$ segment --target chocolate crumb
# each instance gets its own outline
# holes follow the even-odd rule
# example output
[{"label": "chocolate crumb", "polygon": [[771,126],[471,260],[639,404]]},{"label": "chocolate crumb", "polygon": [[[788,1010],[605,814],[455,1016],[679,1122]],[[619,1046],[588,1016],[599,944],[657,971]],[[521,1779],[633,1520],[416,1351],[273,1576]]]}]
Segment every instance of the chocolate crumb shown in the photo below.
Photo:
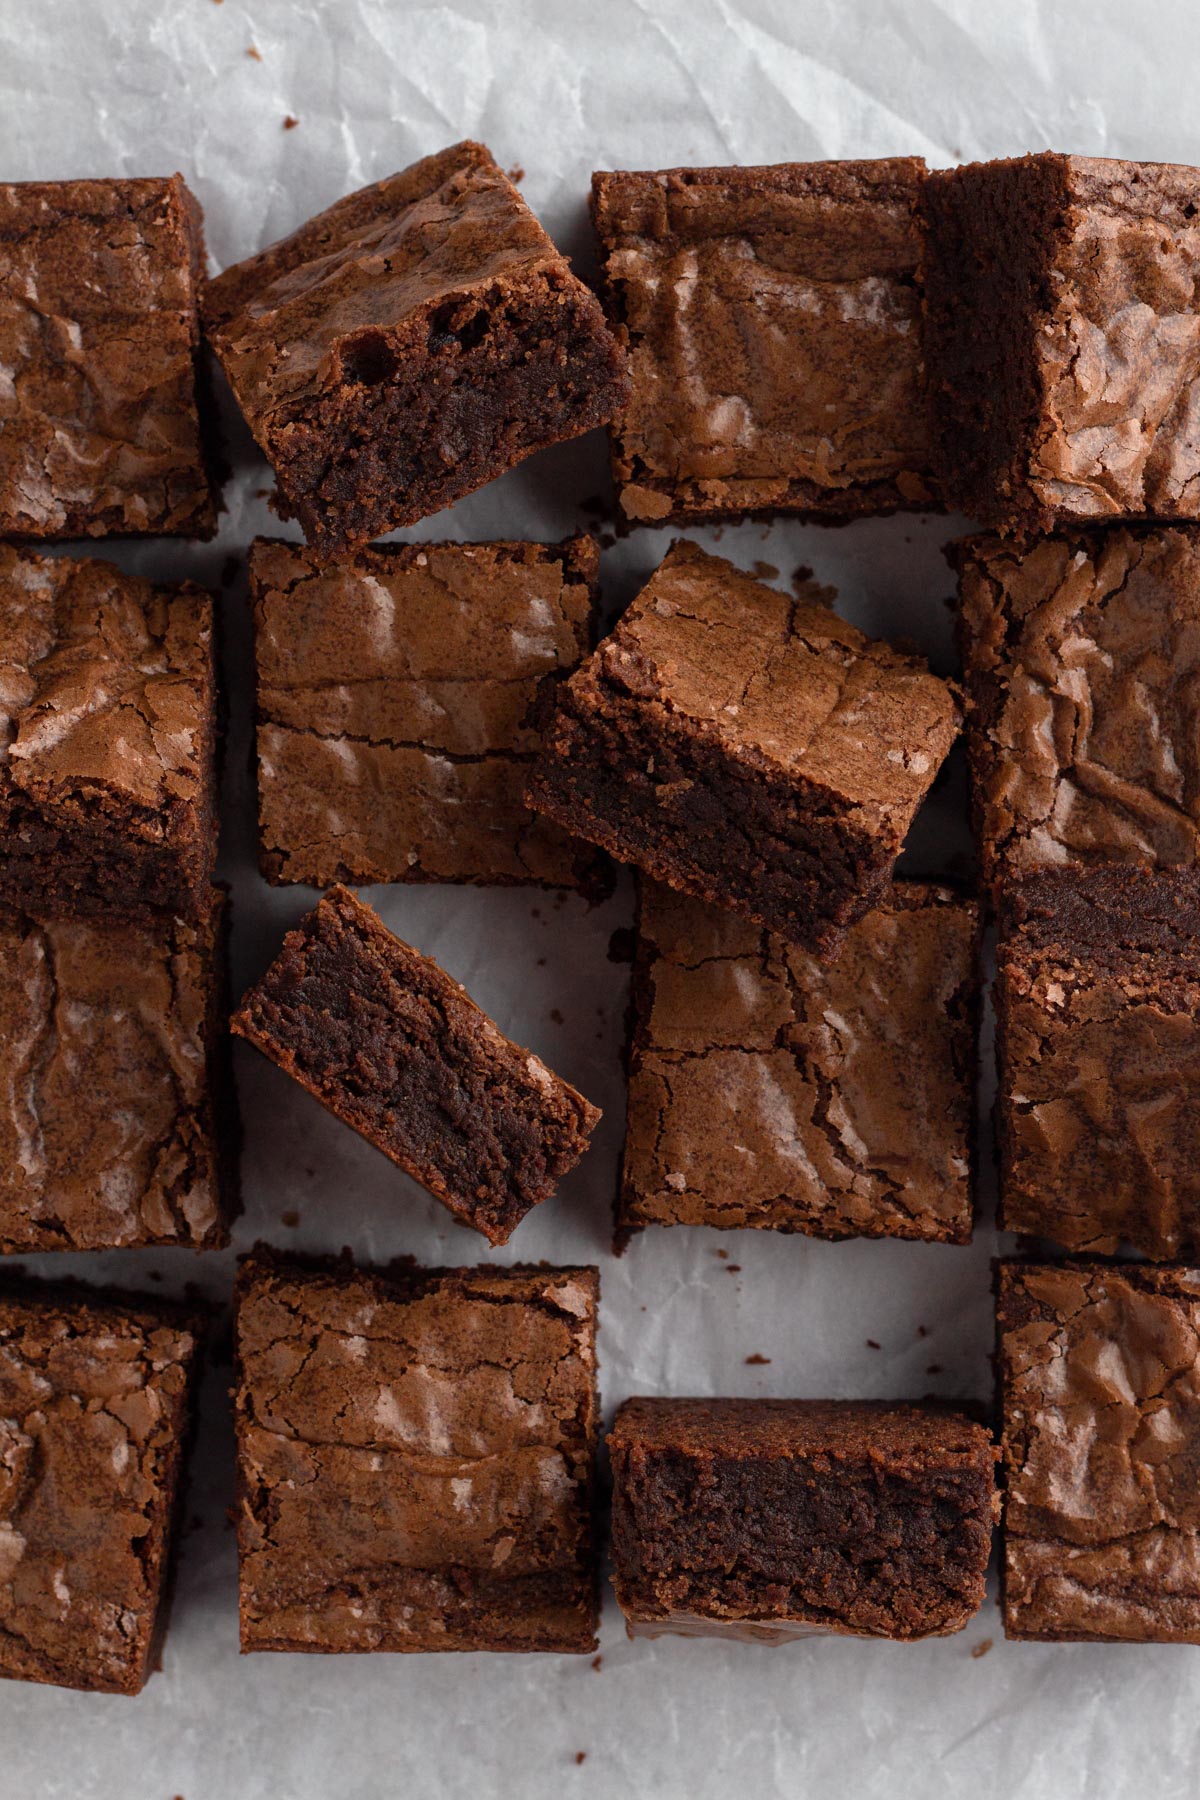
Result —
[{"label": "chocolate crumb", "polygon": [[557,1025],[562,1025],[564,1022],[564,1016],[559,1008],[552,1008],[549,1015],[550,1021]]},{"label": "chocolate crumb", "polygon": [[989,1637],[982,1640],[971,1648],[970,1653],[972,1659],[978,1659],[986,1655],[993,1648],[993,1639]]},{"label": "chocolate crumb", "polygon": [[283,130],[291,130],[297,127],[299,120],[294,116],[289,114],[284,116],[283,125]]},{"label": "chocolate crumb", "polygon": [[757,579],[764,580],[769,580],[778,578],[780,572],[778,567],[769,562],[762,560],[756,560],[753,565],[752,572]]},{"label": "chocolate crumb", "polygon": [[289,1208],[280,1214],[280,1222],[285,1226],[293,1229],[299,1226],[300,1222],[300,1215],[298,1211]]},{"label": "chocolate crumb", "polygon": [[526,170],[520,165],[515,165],[506,172],[509,180],[515,184],[518,184],[525,179]]},{"label": "chocolate crumb", "polygon": [[726,1273],[735,1274],[741,1272],[741,1265],[731,1262],[726,1264]]},{"label": "chocolate crumb", "polygon": [[917,1336],[922,1339],[926,1338],[929,1335],[927,1326],[920,1324],[917,1327]]},{"label": "chocolate crumb", "polygon": [[581,1765],[586,1759],[586,1752],[581,1750],[576,1752],[575,1757],[575,1761],[576,1765]]},{"label": "chocolate crumb", "polygon": [[926,1374],[931,1375],[937,1375],[943,1372],[943,1365],[935,1362],[926,1366]]},{"label": "chocolate crumb", "polygon": [[628,927],[621,927],[614,930],[610,937],[607,953],[608,960],[616,964],[627,964],[633,961],[636,939],[634,931]]},{"label": "chocolate crumb", "polygon": [[258,62],[262,62],[262,54],[256,46],[252,44],[246,48],[246,56]]},{"label": "chocolate crumb", "polygon": [[602,517],[607,515],[609,510],[609,504],[603,496],[594,495],[586,498],[580,502],[580,510],[588,515]]},{"label": "chocolate crumb", "polygon": [[755,1353],[746,1356],[744,1360],[747,1365],[764,1366],[769,1365],[771,1359],[759,1353]]},{"label": "chocolate crumb", "polygon": [[868,1338],[865,1342],[868,1347],[874,1350],[878,1350],[882,1347],[878,1341]]},{"label": "chocolate crumb", "polygon": [[812,580],[814,572],[810,566],[801,564],[796,567],[790,579],[793,590],[798,592],[804,585]]},{"label": "chocolate crumb", "polygon": [[729,1253],[727,1249],[723,1248],[717,1248],[715,1251],[715,1255],[722,1260],[727,1260]]},{"label": "chocolate crumb", "polygon": [[164,1278],[161,1271],[152,1270],[148,1272],[148,1279],[155,1282],[161,1282]]},{"label": "chocolate crumb", "polygon": [[591,1660],[591,1668],[596,1672],[600,1672],[603,1664],[603,1658],[602,1654],[598,1654]]}]

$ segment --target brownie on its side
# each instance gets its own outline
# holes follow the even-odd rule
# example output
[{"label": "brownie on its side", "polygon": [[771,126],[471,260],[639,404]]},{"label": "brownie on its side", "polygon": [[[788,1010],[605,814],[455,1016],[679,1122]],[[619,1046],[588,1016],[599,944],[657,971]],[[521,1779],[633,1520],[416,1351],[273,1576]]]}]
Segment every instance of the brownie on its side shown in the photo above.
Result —
[{"label": "brownie on its side", "polygon": [[598,552],[593,538],[576,537],[559,546],[519,543],[389,545],[325,562],[298,545],[259,539],[249,557],[256,626],[260,858],[267,880],[327,886],[333,882],[465,881],[604,888],[606,859],[527,810],[524,781],[558,682],[591,648]]},{"label": "brownie on its side", "polygon": [[282,505],[324,555],[362,544],[394,528],[410,525],[486,483],[534,451],[607,422],[628,393],[624,360],[594,295],[579,281],[485,147],[465,141],[336,203],[285,240],[227,270],[209,285],[203,311],[212,341],[252,431],[276,474]]},{"label": "brownie on its side", "polygon": [[719,1635],[771,1643],[819,1632],[910,1640],[959,1631],[982,1605],[995,1509],[995,1449],[985,1428],[945,1408],[884,1402],[633,1398],[620,1407],[608,1441],[614,1480],[612,1524],[614,1583],[630,1636]]},{"label": "brownie on its side", "polygon": [[958,696],[919,659],[870,639],[831,611],[828,591],[807,583],[798,596],[785,595],[687,542],[677,542],[608,638],[561,688],[543,752],[535,762],[527,797],[536,810],[673,888],[739,913],[803,946],[828,953],[881,894],[910,824],[960,727]]},{"label": "brownie on its side", "polygon": [[113,1693],[137,1694],[157,1665],[166,1624],[169,1564],[203,1331],[201,1319],[183,1308],[76,1284],[21,1284],[0,1286],[0,1676]]},{"label": "brownie on its side", "polygon": [[1070,1249],[1110,1255],[1126,1244],[1155,1259],[1200,1255],[1200,1165],[1196,1153],[1196,1119],[1200,1104],[1200,870],[1093,869],[1062,870],[1013,884],[1002,904],[995,993],[999,1081],[995,1113],[1001,1170],[1000,1219],[1003,1228],[1051,1239]]},{"label": "brownie on its side", "polygon": [[391,934],[372,911],[345,888],[334,887],[285,939],[280,952],[260,982],[245,995],[230,1024],[297,1082],[493,1244],[504,1244],[529,1209],[551,1196],[559,1180],[581,1157],[601,1113],[532,1054],[509,1041],[439,966]]},{"label": "brownie on its side", "polygon": [[851,930],[832,965],[734,916],[652,884],[642,886],[634,977],[628,1113],[617,1223],[620,1234],[650,1223],[772,1228],[824,1237],[885,1236],[965,1243],[971,1236],[974,1087],[979,987],[977,905],[944,888],[901,881]]},{"label": "brownie on its side", "polygon": [[1186,526],[1065,534],[1018,543],[991,537],[963,540],[951,553],[959,572],[961,642],[967,698],[966,736],[981,875],[988,885],[1070,863],[1190,864],[1200,858],[1200,534]]},{"label": "brownie on its side", "polygon": [[0,900],[36,913],[97,914],[109,919],[147,919],[160,909],[200,920],[207,914],[217,845],[217,708],[212,597],[189,584],[159,589],[102,561],[42,557],[0,544]]},{"label": "brownie on its side", "polygon": [[926,168],[921,158],[595,174],[591,212],[605,262],[611,311],[630,356],[631,396],[612,426],[614,472],[624,513],[637,523],[720,518],[770,510],[839,518],[933,504],[921,352],[919,198]]},{"label": "brownie on its side", "polygon": [[949,504],[992,525],[1045,529],[1062,522],[1144,516],[1200,517],[1200,447],[1194,423],[1200,392],[1194,330],[1195,290],[1200,271],[1199,171],[1194,168],[1047,153],[930,172],[924,190],[927,230],[925,331],[936,473]]},{"label": "brownie on its side", "polygon": [[216,527],[216,495],[197,398],[198,298],[205,263],[201,211],[181,176],[160,179],[80,180],[0,184],[0,364],[7,381],[0,398],[0,535],[42,538],[151,533],[210,538]]},{"label": "brownie on its side", "polygon": [[345,1261],[305,1264],[260,1250],[241,1264],[236,1297],[236,1389],[241,1642],[243,1651],[592,1651],[600,1610],[592,1499],[597,1420],[595,1337],[599,1279],[594,1267],[360,1271]]},{"label": "brownie on its side", "polygon": [[1036,1265],[1008,1261],[999,1265],[998,1358],[1002,1387],[1005,1484],[1001,1592],[1006,1637],[1047,1641],[1200,1642],[1200,1360],[1200,1270],[1115,1264]]},{"label": "brownie on its side", "polygon": [[150,924],[40,918],[0,908],[0,1131],[0,1253],[178,1244],[207,1249],[224,1245],[237,1204],[235,1099],[227,1060],[225,946],[228,904],[223,893],[213,889],[206,918],[199,923],[169,918]]}]

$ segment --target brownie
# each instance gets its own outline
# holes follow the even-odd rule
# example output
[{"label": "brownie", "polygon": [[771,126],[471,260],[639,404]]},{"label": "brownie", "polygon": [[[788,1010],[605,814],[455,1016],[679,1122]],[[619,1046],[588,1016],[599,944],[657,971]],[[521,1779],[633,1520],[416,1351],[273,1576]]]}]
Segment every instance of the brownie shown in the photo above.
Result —
[{"label": "brownie", "polygon": [[981,876],[989,886],[1068,863],[1193,864],[1200,855],[1200,535],[1188,528],[1114,529],[1099,535],[1070,533],[1017,543],[990,537],[968,539],[953,548],[960,579],[960,633],[967,694],[967,744]]},{"label": "brownie", "polygon": [[996,1502],[993,1443],[985,1428],[946,1408],[885,1402],[721,1399],[638,1399],[621,1405],[608,1441],[613,1473],[612,1546],[615,1590],[631,1636],[716,1635],[770,1643],[821,1633],[911,1640],[960,1630],[982,1605]]},{"label": "brownie", "polygon": [[589,1651],[595,1648],[599,1606],[592,1510],[597,1411],[595,1343],[599,1279],[595,1268],[357,1269],[348,1262],[303,1263],[260,1250],[241,1263],[236,1294],[236,1388],[241,1643],[243,1651]]},{"label": "brownie", "polygon": [[678,540],[607,639],[559,689],[555,715],[531,775],[528,798],[536,810],[669,886],[739,913],[803,946],[828,953],[882,893],[911,821],[960,727],[958,695],[918,658],[869,639],[829,608],[830,592],[805,581],[789,596],[752,578],[728,562]]},{"label": "brownie", "polygon": [[199,292],[205,262],[201,211],[179,174],[165,179],[114,179],[0,184],[0,450],[0,535],[45,538],[153,533],[209,538],[217,527],[210,416],[198,404]]},{"label": "brownie", "polygon": [[948,503],[992,525],[1049,528],[1056,523],[1121,517],[1200,517],[1200,443],[1194,422],[1200,391],[1194,327],[1195,291],[1200,275],[1199,169],[1045,153],[930,173],[923,193],[927,217],[926,336],[936,473]]},{"label": "brownie", "polygon": [[158,1664],[166,1625],[169,1570],[203,1329],[201,1318],[188,1309],[74,1284],[23,1283],[0,1286],[0,1676],[118,1694],[137,1694]]},{"label": "brownie", "polygon": [[965,1243],[971,1235],[979,938],[978,906],[942,887],[901,881],[850,932],[832,965],[733,915],[648,883],[642,890],[634,974],[628,1110],[618,1221],[620,1235],[648,1223],[770,1228],[824,1237],[885,1236]]},{"label": "brownie", "polygon": [[213,889],[206,918],[199,923],[167,918],[153,924],[36,918],[0,907],[0,1119],[0,1252],[85,1250],[167,1244],[212,1248],[224,1245],[237,1204],[235,1103],[228,1065],[225,962],[227,898]]},{"label": "brownie", "polygon": [[1200,869],[1164,871],[1117,868],[1066,869],[1015,883],[1002,904],[995,991],[998,1082],[996,1124],[1001,1167],[1000,1220],[1005,1228],[1054,1240],[1069,1249],[1110,1255],[1126,1244],[1157,1260],[1200,1254],[1200,1172],[1195,1149],[1195,1122],[1200,1103]]},{"label": "brownie", "polygon": [[630,357],[632,395],[611,427],[614,470],[624,514],[638,523],[719,518],[769,510],[837,519],[933,503],[921,351],[919,198],[926,171],[921,158],[595,174],[591,210],[605,263],[611,314]]},{"label": "brownie", "polygon": [[343,199],[284,240],[228,270],[208,286],[204,315],[217,355],[278,484],[281,511],[298,519],[310,541],[324,554],[348,548],[438,511],[544,447],[607,422],[628,392],[624,361],[596,298],[576,277],[485,147],[465,141]]},{"label": "brownie", "polygon": [[1047,1641],[1200,1642],[1200,1363],[1200,1270],[1113,1263],[1046,1265],[1004,1261],[998,1269],[998,1356],[1003,1402],[1004,1509],[1001,1596],[1006,1637]]},{"label": "brownie", "polygon": [[604,858],[530,812],[524,804],[524,782],[556,684],[590,649],[598,556],[594,539],[578,536],[557,547],[522,543],[390,545],[323,562],[301,546],[259,539],[250,554],[257,652],[260,860],[266,879],[278,883],[465,881],[604,889]]},{"label": "brownie", "polygon": [[212,596],[188,584],[157,588],[102,561],[43,557],[0,544],[0,901],[30,910],[137,920],[163,909],[200,920],[207,915],[217,844],[217,706]]},{"label": "brownie", "polygon": [[583,1154],[601,1113],[528,1051],[512,1043],[436,963],[391,934],[369,908],[346,888],[334,887],[285,939],[280,952],[260,982],[245,995],[230,1024],[310,1093],[494,1245],[503,1244],[531,1208],[546,1199]]}]

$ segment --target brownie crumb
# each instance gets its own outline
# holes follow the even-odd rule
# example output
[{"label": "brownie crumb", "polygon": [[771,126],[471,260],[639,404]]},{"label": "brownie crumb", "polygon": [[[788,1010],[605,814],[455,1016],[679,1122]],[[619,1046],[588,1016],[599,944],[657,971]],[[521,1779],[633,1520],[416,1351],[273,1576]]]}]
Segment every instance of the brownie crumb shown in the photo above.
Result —
[{"label": "brownie crumb", "polygon": [[770,580],[777,579],[780,572],[777,566],[763,560],[756,560],[753,565],[752,571],[756,578],[763,580]]},{"label": "brownie crumb", "polygon": [[747,1355],[744,1362],[748,1365],[761,1366],[769,1365],[771,1359],[759,1353]]},{"label": "brownie crumb", "polygon": [[882,1347],[878,1341],[871,1339],[866,1339],[866,1346],[874,1350],[878,1350]]},{"label": "brownie crumb", "polygon": [[607,953],[608,960],[616,964],[631,964],[634,957],[636,941],[636,935],[632,928],[621,927],[614,930],[610,937]]},{"label": "brownie crumb", "polygon": [[288,1209],[280,1214],[280,1222],[285,1226],[292,1229],[297,1228],[300,1223],[300,1216],[299,1212],[293,1209]]},{"label": "brownie crumb", "polygon": [[926,1368],[926,1375],[938,1375],[944,1372],[944,1366],[938,1363],[930,1363]]},{"label": "brownie crumb", "polygon": [[289,114],[284,116],[283,125],[283,130],[293,130],[298,124],[300,120]]},{"label": "brownie crumb", "polygon": [[790,584],[794,591],[799,592],[807,587],[814,580],[814,572],[811,566],[800,564],[794,570],[790,579]]},{"label": "brownie crumb", "polygon": [[971,1658],[977,1660],[987,1655],[993,1647],[993,1639],[989,1637],[983,1639],[971,1648],[970,1653]]},{"label": "brownie crumb", "polygon": [[247,57],[258,62],[262,62],[262,54],[254,44],[247,47],[246,53]]},{"label": "brownie crumb", "polygon": [[926,1326],[919,1324],[917,1327],[917,1337],[923,1339],[929,1335],[928,1329]]},{"label": "brownie crumb", "polygon": [[559,1008],[552,1008],[549,1015],[551,1022],[561,1026],[564,1022],[564,1016]]},{"label": "brownie crumb", "polygon": [[741,1272],[741,1265],[734,1263],[727,1263],[726,1268],[726,1272],[732,1274],[736,1274]]},{"label": "brownie crumb", "polygon": [[580,510],[587,515],[603,517],[609,513],[609,504],[603,496],[594,495],[586,498],[580,502]]},{"label": "brownie crumb", "polygon": [[513,184],[518,184],[524,180],[526,172],[522,166],[515,165],[506,171],[507,177]]},{"label": "brownie crumb", "polygon": [[717,1248],[715,1251],[715,1255],[722,1260],[727,1260],[729,1253],[727,1249],[721,1248]]},{"label": "brownie crumb", "polygon": [[575,1753],[575,1761],[576,1765],[581,1765],[586,1759],[586,1752],[581,1750]]},{"label": "brownie crumb", "polygon": [[602,1654],[598,1654],[591,1660],[591,1668],[596,1672],[601,1672],[603,1664],[603,1658]]}]

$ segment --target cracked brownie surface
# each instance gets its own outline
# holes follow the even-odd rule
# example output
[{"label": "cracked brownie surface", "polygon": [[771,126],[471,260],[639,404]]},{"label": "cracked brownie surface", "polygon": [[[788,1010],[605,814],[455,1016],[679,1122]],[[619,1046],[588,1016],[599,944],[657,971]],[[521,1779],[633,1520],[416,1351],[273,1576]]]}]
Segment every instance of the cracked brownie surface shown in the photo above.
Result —
[{"label": "cracked brownie surface", "polygon": [[249,558],[256,627],[260,856],[266,878],[276,882],[465,881],[601,888],[604,858],[535,815],[524,804],[525,781],[557,683],[590,649],[598,556],[594,540],[579,536],[559,546],[514,543],[387,546],[323,562],[298,545],[258,540]]},{"label": "cracked brownie surface", "polygon": [[592,1484],[597,1425],[595,1338],[599,1277],[594,1267],[366,1271],[345,1263],[302,1264],[259,1250],[238,1271],[236,1328],[241,1633],[243,1650],[365,1651],[495,1650],[591,1651],[597,1642],[598,1578],[592,1519]]}]

